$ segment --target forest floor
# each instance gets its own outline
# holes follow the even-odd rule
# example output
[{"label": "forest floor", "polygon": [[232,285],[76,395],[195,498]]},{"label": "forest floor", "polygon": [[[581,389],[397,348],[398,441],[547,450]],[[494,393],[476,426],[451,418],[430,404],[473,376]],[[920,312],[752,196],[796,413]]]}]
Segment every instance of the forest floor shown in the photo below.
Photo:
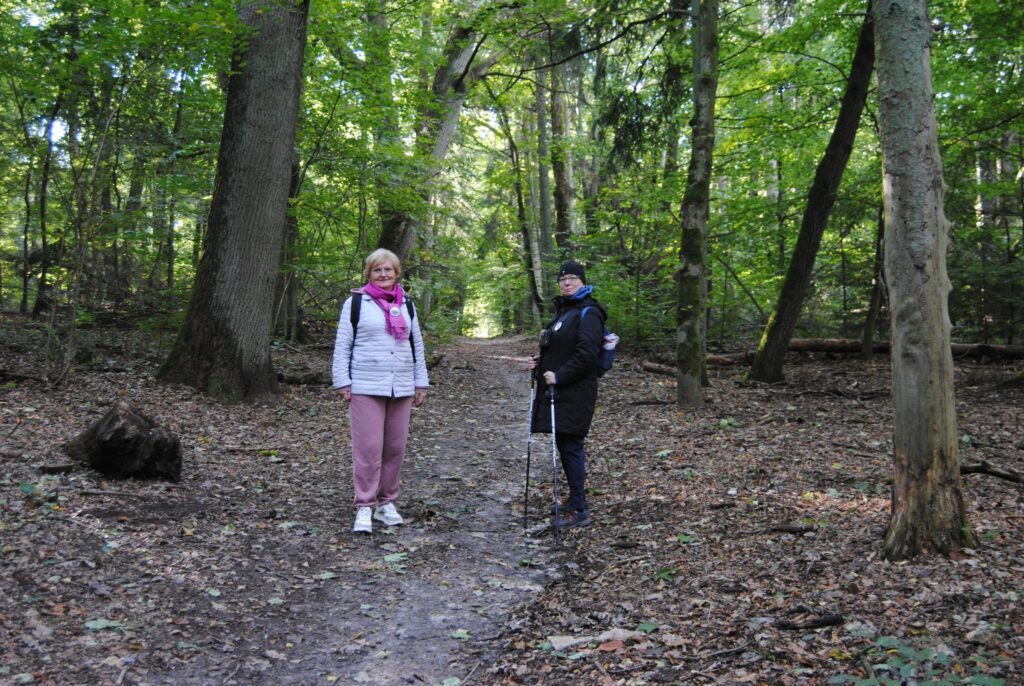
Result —
[{"label": "forest floor", "polygon": [[[891,563],[879,557],[889,504],[892,421],[888,359],[792,357],[781,385],[748,384],[740,366],[712,368],[708,405],[691,413],[675,407],[673,379],[642,371],[642,357],[625,350],[603,381],[598,411],[587,447],[593,525],[551,536],[551,439],[537,434],[532,443],[528,523],[523,520],[529,386],[525,360],[534,343],[525,337],[455,343],[435,349],[428,403],[415,410],[399,505],[407,524],[353,535],[347,417],[342,404],[325,383],[330,344],[275,347],[275,366],[290,382],[276,402],[224,406],[183,387],[156,384],[152,378],[171,338],[100,329],[81,331],[82,352],[64,387],[42,381],[48,337],[42,327],[9,315],[0,319],[0,684],[577,684],[824,684],[835,678],[902,675],[910,683],[1024,683],[1024,540],[1024,487],[982,473],[963,476],[971,524],[980,544],[955,556]],[[185,464],[181,482],[111,481],[82,466],[49,475],[50,467],[69,463],[60,446],[93,424],[120,399],[181,437]],[[1024,388],[999,384],[1020,368],[957,362],[956,381],[961,460],[1024,473]]]}]

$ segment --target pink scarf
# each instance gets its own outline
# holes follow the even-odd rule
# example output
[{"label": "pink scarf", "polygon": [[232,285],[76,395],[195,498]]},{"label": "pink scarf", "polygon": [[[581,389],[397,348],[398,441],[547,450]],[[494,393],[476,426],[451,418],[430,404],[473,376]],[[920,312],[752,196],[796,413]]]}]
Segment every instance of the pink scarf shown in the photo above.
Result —
[{"label": "pink scarf", "polygon": [[384,290],[371,283],[366,283],[362,290],[372,297],[385,313],[386,331],[398,341],[406,340],[409,335],[409,328],[402,314],[402,309],[405,295],[401,285],[396,283],[391,290]]}]

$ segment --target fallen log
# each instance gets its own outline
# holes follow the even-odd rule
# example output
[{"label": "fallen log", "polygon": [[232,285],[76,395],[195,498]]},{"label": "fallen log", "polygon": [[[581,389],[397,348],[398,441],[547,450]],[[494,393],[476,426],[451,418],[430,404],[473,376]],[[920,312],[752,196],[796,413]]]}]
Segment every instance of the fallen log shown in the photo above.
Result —
[{"label": "fallen log", "polygon": [[996,467],[987,461],[982,461],[975,464],[965,464],[960,466],[960,474],[972,474],[976,473],[989,475],[993,476],[1017,483],[1024,483],[1024,476],[1017,472]]},{"label": "fallen log", "polygon": [[659,374],[674,376],[676,373],[676,368],[671,366],[661,364],[653,362],[646,361],[642,363],[642,368],[646,371]]},{"label": "fallen log", "polygon": [[[952,354],[956,357],[964,357],[996,359],[1024,359],[1024,345],[1001,345],[980,343],[974,344],[952,343],[951,348]],[[862,341],[851,339],[832,339],[811,338],[807,339],[792,339],[787,350],[795,352],[818,352],[849,353],[860,354],[862,346]],[[890,342],[886,341],[875,341],[872,347],[874,353],[888,353],[890,349]]]},{"label": "fallen log", "polygon": [[[1024,345],[968,344],[952,343],[951,350],[953,357],[996,360],[1024,359]],[[860,354],[862,350],[862,344],[860,340],[847,339],[809,338],[801,339],[790,339],[788,350],[792,352],[813,353]],[[706,354],[705,360],[708,365],[725,366],[744,362],[753,359],[750,352],[726,354]],[[651,361],[644,361],[641,366],[645,371],[672,376],[676,375],[676,367]],[[872,348],[873,353],[890,353],[890,343],[886,341],[874,342]],[[1005,383],[1009,384],[1020,383],[1024,377],[1023,372]]]}]

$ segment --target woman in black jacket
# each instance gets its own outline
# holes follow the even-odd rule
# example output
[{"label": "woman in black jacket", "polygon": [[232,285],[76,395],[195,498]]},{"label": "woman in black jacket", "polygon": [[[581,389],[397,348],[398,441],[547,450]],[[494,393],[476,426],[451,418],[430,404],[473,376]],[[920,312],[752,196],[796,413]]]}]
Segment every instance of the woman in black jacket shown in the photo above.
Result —
[{"label": "woman in black jacket", "polygon": [[[569,508],[565,509],[556,503],[555,526],[561,528],[590,525],[589,512],[585,492],[586,459],[584,441],[589,431],[596,404],[598,389],[598,356],[604,342],[606,311],[592,296],[592,286],[587,285],[584,267],[575,261],[567,261],[559,268],[558,281],[561,295],[555,298],[555,316],[541,334],[540,356],[532,358],[531,366],[538,379],[531,430],[538,433],[552,433],[549,386],[555,389],[555,440],[569,486]],[[583,308],[589,308],[583,317]]]}]

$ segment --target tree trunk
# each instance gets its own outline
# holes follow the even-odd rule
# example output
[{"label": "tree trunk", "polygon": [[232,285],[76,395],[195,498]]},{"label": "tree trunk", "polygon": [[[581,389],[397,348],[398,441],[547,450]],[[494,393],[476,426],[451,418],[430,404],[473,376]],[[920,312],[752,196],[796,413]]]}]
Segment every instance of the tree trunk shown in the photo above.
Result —
[{"label": "tree trunk", "polygon": [[545,261],[553,261],[553,231],[551,193],[551,182],[549,173],[550,157],[550,135],[547,111],[547,80],[548,70],[538,70],[535,88],[535,107],[537,123],[537,135],[538,147],[537,152],[539,215],[539,231],[542,242],[542,255]]},{"label": "tree trunk", "polygon": [[554,186],[555,229],[554,233],[555,243],[560,254],[559,258],[566,257],[573,251],[572,236],[574,230],[574,189],[571,156],[568,134],[568,118],[564,78],[565,67],[560,64],[551,68],[551,124],[552,142],[551,157]]},{"label": "tree trunk", "polygon": [[514,191],[516,206],[517,221],[519,225],[524,247],[524,265],[526,269],[530,293],[531,310],[536,319],[543,313],[544,304],[539,277],[539,264],[535,261],[539,256],[539,248],[532,238],[527,217],[527,211],[522,179],[523,173],[519,150],[510,127],[505,116],[501,114],[504,129],[508,139],[510,160],[513,167]]},{"label": "tree trunk", "polygon": [[[307,343],[309,338],[303,324],[299,306],[300,281],[294,265],[298,257],[299,235],[299,222],[294,212],[287,212],[286,225],[281,250],[281,267],[278,272],[275,296],[274,333],[286,340],[295,343]],[[298,195],[301,182],[301,172],[298,160],[293,158],[292,164],[289,189],[289,204],[293,203]]]},{"label": "tree trunk", "polygon": [[862,329],[861,356],[866,360],[872,359],[874,336],[880,312],[884,287],[883,269],[885,213],[883,205],[879,210],[875,246],[875,253],[872,286],[868,309]]},{"label": "tree trunk", "polygon": [[870,14],[865,17],[852,63],[851,70],[836,123],[825,152],[817,168],[814,181],[810,190],[798,237],[774,312],[769,318],[749,374],[749,379],[767,382],[781,381],[783,377],[782,369],[788,342],[794,332],[810,282],[816,257],[852,148],[867,95],[874,59],[874,42]]},{"label": "tree trunk", "polygon": [[884,557],[890,560],[908,559],[927,552],[946,554],[977,543],[966,517],[957,452],[957,435],[947,299],[950,287],[945,261],[950,229],[943,210],[944,183],[932,102],[933,97],[929,45],[931,30],[925,0],[876,0],[873,12],[877,42],[879,115],[884,175],[884,195],[886,207],[885,272],[889,295],[893,349],[891,357],[894,412],[894,477],[890,519],[884,545]]},{"label": "tree trunk", "polygon": [[38,316],[45,310],[50,310],[50,305],[48,272],[51,260],[48,231],[48,194],[51,170],[53,163],[55,146],[52,137],[53,128],[56,118],[62,107],[62,98],[58,97],[47,121],[44,137],[46,150],[40,175],[39,188],[37,199],[41,248],[41,260],[37,286],[36,299],[34,303],[32,312],[33,316]]},{"label": "tree trunk", "polygon": [[262,0],[240,10],[243,22],[254,30],[246,46],[234,56],[206,241],[186,319],[170,354],[157,376],[164,381],[185,383],[226,401],[252,399],[277,389],[271,364],[269,346],[273,321],[273,296],[288,202],[288,195],[301,85],[308,7],[308,0],[284,4]]},{"label": "tree trunk", "polygon": [[704,316],[707,294],[707,238],[706,234],[715,132],[715,107],[718,75],[717,0],[692,0],[693,28],[693,89],[692,148],[681,212],[682,217],[680,261],[676,274],[677,286],[677,336],[676,340],[677,380],[677,402],[682,407],[699,407],[704,403],[703,385],[705,352]]}]

